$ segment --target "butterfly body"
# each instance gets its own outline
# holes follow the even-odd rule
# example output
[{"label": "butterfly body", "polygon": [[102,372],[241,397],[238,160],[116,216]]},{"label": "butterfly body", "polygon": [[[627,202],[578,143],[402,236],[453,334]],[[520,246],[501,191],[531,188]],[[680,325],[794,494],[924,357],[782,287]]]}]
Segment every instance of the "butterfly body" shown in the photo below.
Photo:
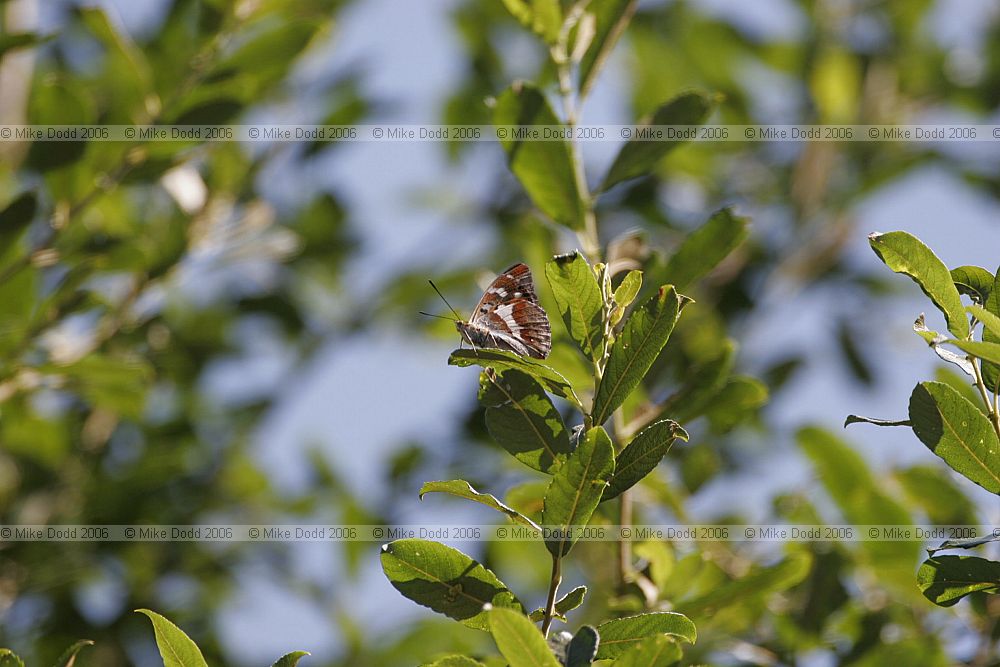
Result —
[{"label": "butterfly body", "polygon": [[456,327],[463,339],[475,348],[491,348],[511,351],[519,355],[542,359],[547,357],[551,347],[551,333],[549,321],[544,310],[539,304],[535,293],[530,270],[526,265],[520,263],[512,266],[499,275],[486,290],[468,321],[456,321]]}]

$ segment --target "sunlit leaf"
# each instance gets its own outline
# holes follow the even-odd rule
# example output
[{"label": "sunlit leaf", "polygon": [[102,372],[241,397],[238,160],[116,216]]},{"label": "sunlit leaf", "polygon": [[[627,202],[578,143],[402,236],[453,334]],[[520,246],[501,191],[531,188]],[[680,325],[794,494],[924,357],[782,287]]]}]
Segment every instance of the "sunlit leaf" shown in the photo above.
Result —
[{"label": "sunlit leaf", "polygon": [[572,527],[586,525],[599,502],[606,486],[614,471],[614,452],[610,438],[603,428],[598,426],[588,431],[562,466],[555,473],[546,492],[542,521],[543,525],[556,531],[546,542],[546,547],[554,556],[561,557],[570,551],[578,536],[573,533]]},{"label": "sunlit leaf", "polygon": [[993,493],[1000,494],[1000,440],[989,421],[980,410],[948,385],[937,382],[924,382],[917,385],[911,394],[909,412],[915,434],[927,447],[960,474]]},{"label": "sunlit leaf", "polygon": [[683,614],[672,612],[657,612],[644,614],[608,621],[599,625],[597,629],[601,639],[598,654],[598,659],[613,659],[618,657],[634,645],[649,637],[660,635],[665,635],[694,644],[697,638],[697,631],[693,622]]},{"label": "sunlit leaf", "polygon": [[166,618],[148,609],[140,609],[136,612],[146,615],[151,621],[153,625],[158,648],[165,667],[207,667],[205,660],[196,644],[181,630]]},{"label": "sunlit leaf", "polygon": [[536,360],[519,356],[511,352],[489,349],[463,349],[453,351],[448,360],[448,364],[463,367],[474,365],[478,365],[484,368],[493,368],[500,372],[509,369],[515,369],[532,376],[546,387],[552,393],[567,399],[582,409],[582,404],[567,380],[560,373]]},{"label": "sunlit leaf", "polygon": [[585,625],[578,630],[567,647],[565,667],[588,667],[596,656],[600,639],[597,630],[591,626]]},{"label": "sunlit leaf", "polygon": [[960,294],[968,295],[980,304],[985,304],[993,288],[994,276],[985,269],[977,266],[962,266],[950,271],[951,277]]},{"label": "sunlit leaf", "polygon": [[508,662],[510,667],[561,667],[548,646],[545,639],[537,627],[523,614],[507,609],[492,609],[487,614],[489,621],[489,629],[500,652]]},{"label": "sunlit leaf", "polygon": [[383,570],[392,585],[403,595],[413,601],[475,629],[488,630],[489,626],[484,605],[510,608],[523,615],[523,607],[510,590],[487,568],[458,550],[436,542],[420,539],[401,539],[382,546],[381,562]]},{"label": "sunlit leaf", "polygon": [[272,664],[272,667],[296,667],[302,658],[311,655],[311,654],[305,651],[296,651],[287,654],[278,659],[275,663]]},{"label": "sunlit leaf", "polygon": [[870,245],[883,262],[893,271],[909,276],[935,304],[945,316],[949,331],[958,338],[966,338],[969,334],[969,324],[960,296],[949,271],[942,261],[925,245],[917,238],[906,232],[897,231],[882,234],[877,232],[869,235]]},{"label": "sunlit leaf", "polygon": [[922,564],[917,573],[918,586],[925,597],[938,605],[947,607],[955,604],[963,597],[973,592],[982,591],[990,593],[1000,593],[1000,563],[973,556],[942,555],[929,558]]},{"label": "sunlit leaf", "polygon": [[523,25],[537,34],[550,44],[557,42],[562,21],[561,9],[558,0],[502,0],[504,5],[512,15]]},{"label": "sunlit leaf", "polygon": [[545,272],[563,320],[570,335],[586,356],[593,358],[601,353],[603,334],[603,303],[600,288],[593,270],[585,258],[578,251],[564,255],[559,255],[546,263]]}]

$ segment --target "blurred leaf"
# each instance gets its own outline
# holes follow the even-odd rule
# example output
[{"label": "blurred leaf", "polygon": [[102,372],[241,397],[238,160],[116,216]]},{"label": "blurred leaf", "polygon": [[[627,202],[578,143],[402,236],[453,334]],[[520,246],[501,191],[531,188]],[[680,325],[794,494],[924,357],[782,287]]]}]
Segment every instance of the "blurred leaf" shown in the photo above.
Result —
[{"label": "blurred leaf", "polygon": [[471,500],[485,505],[506,515],[514,522],[540,530],[539,526],[529,518],[524,516],[515,510],[505,505],[490,494],[477,492],[466,480],[451,480],[449,481],[433,481],[424,483],[419,492],[421,499],[426,493],[437,492],[446,493]]},{"label": "blurred leaf", "polygon": [[[95,111],[87,89],[74,79],[52,75],[43,77],[32,86],[28,112],[29,123],[37,125],[47,125],[92,124],[95,119]],[[60,141],[45,140],[32,142],[25,164],[31,169],[44,172],[61,168],[76,163],[85,153],[89,142],[72,140]]]},{"label": "blurred leaf", "polygon": [[301,659],[302,658],[311,655],[311,654],[305,651],[296,651],[287,654],[278,659],[271,667],[296,667]]},{"label": "blurred leaf", "polygon": [[197,645],[181,630],[166,618],[148,609],[139,609],[135,612],[146,615],[151,621],[153,625],[158,648],[165,667],[208,667]]},{"label": "blurred leaf", "polygon": [[993,288],[994,276],[985,269],[977,266],[962,266],[950,271],[951,277],[960,294],[968,295],[980,304],[985,304]]},{"label": "blurred leaf", "polygon": [[448,364],[463,367],[478,365],[484,368],[493,368],[501,372],[508,369],[518,370],[532,376],[546,387],[551,392],[568,400],[582,409],[582,405],[569,383],[561,374],[549,367],[535,360],[517,355],[511,352],[489,349],[482,349],[476,350],[462,349],[453,351],[448,360]]},{"label": "blurred leaf", "polygon": [[573,534],[573,527],[586,525],[597,506],[605,488],[614,471],[614,452],[610,438],[603,428],[599,426],[589,430],[561,467],[555,472],[546,493],[542,521],[543,526],[558,532],[546,541],[546,547],[556,557],[566,556],[579,536]]},{"label": "blurred leaf", "polygon": [[0,354],[8,354],[22,343],[29,332],[32,315],[36,307],[39,277],[37,271],[30,267],[24,267],[0,283],[0,318]]},{"label": "blurred leaf", "polygon": [[402,539],[383,545],[381,559],[383,570],[393,587],[410,600],[447,616],[471,628],[489,630],[486,612],[482,608],[485,604],[513,609],[523,614],[523,607],[510,590],[490,570],[458,550],[439,543],[420,539]]},{"label": "blurred leaf", "polygon": [[978,408],[949,386],[938,382],[924,382],[917,385],[911,394],[909,412],[915,435],[933,452],[959,473],[994,494],[1000,494],[1000,440],[989,421]]},{"label": "blurred leaf", "polygon": [[[508,157],[508,165],[539,210],[557,222],[577,231],[583,229],[584,223],[583,213],[584,209],[574,170],[573,158],[569,144],[564,140],[519,140],[509,136],[500,142]],[[494,125],[499,126],[515,126],[518,131],[532,132],[532,126],[562,126],[542,93],[530,84],[518,83],[508,89],[498,98],[494,114]]]},{"label": "blurred leaf", "polygon": [[587,590],[587,586],[578,586],[573,589],[556,601],[554,606],[557,613],[564,615],[568,612],[579,607],[583,603]]},{"label": "blurred leaf", "polygon": [[9,649],[4,648],[0,648],[0,667],[24,667],[23,661]]},{"label": "blurred leaf", "polygon": [[737,376],[730,379],[726,385],[712,401],[706,413],[715,432],[727,432],[745,420],[760,407],[766,404],[768,397],[768,390],[758,379],[742,376]]},{"label": "blurred leaf", "polygon": [[450,655],[439,659],[431,663],[426,663],[420,667],[485,667],[484,663],[478,661],[461,655]]},{"label": "blurred leaf", "polygon": [[736,248],[740,246],[748,235],[748,219],[735,216],[730,209],[726,208],[715,212],[706,223],[688,235],[670,258],[659,276],[663,281],[673,283],[678,290],[683,290],[710,272]]},{"label": "blurred leaf", "polygon": [[549,44],[553,44],[558,40],[562,19],[560,4],[558,0],[502,0],[504,5],[515,19],[541,37]]},{"label": "blurred leaf", "polygon": [[604,0],[589,5],[585,8],[595,16],[595,31],[590,46],[579,63],[579,91],[581,99],[585,99],[617,42],[627,26],[636,8],[637,0]]},{"label": "blurred leaf", "polygon": [[99,42],[105,51],[102,83],[109,98],[101,101],[103,105],[104,121],[112,123],[146,122],[151,115],[147,106],[148,99],[153,93],[153,74],[143,52],[131,39],[128,34],[118,30],[111,22],[103,9],[95,7],[77,8],[81,22]]},{"label": "blurred leaf", "polygon": [[549,474],[560,467],[572,448],[569,437],[561,416],[540,384],[531,376],[516,369],[508,369],[497,377],[488,371],[484,373],[495,392],[502,396],[502,402],[486,406],[485,420],[487,428],[495,440],[514,457],[531,468]]},{"label": "blurred leaf", "polygon": [[220,125],[228,123],[243,110],[245,104],[239,100],[229,97],[225,97],[218,99],[206,101],[186,109],[172,120],[170,124],[181,125]]},{"label": "blurred leaf", "polygon": [[598,659],[612,659],[617,658],[634,645],[648,637],[665,635],[683,640],[693,644],[697,638],[696,626],[683,614],[672,612],[655,612],[617,619],[600,624],[597,628],[601,640],[598,652]]},{"label": "blurred leaf", "polygon": [[32,192],[25,192],[6,205],[0,212],[0,268],[4,267],[15,257],[18,250],[17,243],[34,219],[37,209],[37,195]]},{"label": "blurred leaf", "polygon": [[69,387],[75,389],[92,404],[132,418],[140,417],[145,406],[146,393],[153,378],[153,368],[143,359],[118,359],[95,353],[87,356],[72,364],[64,366],[46,366],[39,369],[67,376],[70,380]]},{"label": "blurred leaf", "polygon": [[633,311],[613,344],[604,372],[595,394],[592,415],[594,425],[602,425],[641,382],[668,340],[682,308],[687,302],[679,296],[673,286],[662,286],[649,301]]},{"label": "blurred leaf", "polygon": [[[621,149],[604,178],[598,191],[605,191],[617,184],[630,179],[646,175],[652,172],[661,158],[687,139],[653,139],[633,137]],[[678,125],[701,125],[708,116],[713,104],[709,97],[703,93],[691,91],[682,94],[659,107],[651,116],[639,122],[639,126]]]},{"label": "blurred leaf", "polygon": [[0,58],[3,58],[6,53],[20,49],[37,46],[53,39],[56,35],[40,35],[36,33],[5,33],[0,34]]},{"label": "blurred leaf", "polygon": [[738,608],[749,600],[789,589],[798,584],[808,576],[812,563],[812,555],[806,552],[789,554],[785,559],[774,565],[756,568],[741,578],[713,586],[711,590],[690,600],[679,602],[677,608],[683,610],[685,614],[709,617],[719,610],[727,608]]},{"label": "blurred leaf", "polygon": [[585,258],[577,252],[557,256],[546,263],[545,272],[561,315],[571,338],[577,343],[581,350],[587,357],[596,358],[602,353],[603,327],[603,303],[600,288],[593,270]]},{"label": "blurred leaf", "polygon": [[74,667],[77,654],[84,648],[95,643],[91,640],[79,640],[66,649],[55,662],[54,667]]},{"label": "blurred leaf", "polygon": [[636,484],[654,469],[666,454],[676,439],[687,441],[689,436],[681,426],[672,420],[662,420],[648,426],[633,439],[616,458],[614,474],[603,494],[602,501],[606,501],[616,497]]},{"label": "blurred leaf", "polygon": [[614,662],[615,667],[668,667],[678,662],[683,656],[681,648],[671,636],[661,636],[646,637],[634,644],[620,655]]},{"label": "blurred leaf", "polygon": [[949,331],[958,338],[966,338],[969,334],[969,323],[958,291],[947,268],[933,252],[917,238],[905,232],[898,231],[882,234],[873,232],[869,237],[870,245],[882,261],[894,272],[905,274],[915,281],[946,317]]},{"label": "blurred leaf", "polygon": [[586,624],[578,630],[568,645],[565,664],[566,667],[587,667],[591,664],[597,652],[600,638],[595,628]]},{"label": "blurred leaf", "polygon": [[917,574],[917,583],[925,597],[936,604],[945,607],[954,605],[964,596],[977,591],[992,593],[1000,593],[1000,563],[972,556],[943,555],[930,558],[923,562]]},{"label": "blurred leaf", "polygon": [[508,609],[493,609],[488,611],[489,629],[500,652],[508,662],[510,667],[561,667],[552,653],[539,629],[524,615]]},{"label": "blurred leaf", "polygon": [[838,321],[836,336],[839,348],[848,368],[856,380],[870,387],[874,381],[874,377],[870,368],[870,362],[866,357],[856,339],[854,331],[848,318],[844,317]]},{"label": "blurred leaf", "polygon": [[841,48],[826,46],[819,49],[813,64],[813,69],[810,79],[810,90],[816,105],[820,122],[833,124],[854,122],[857,117],[862,75],[858,58],[854,53]]},{"label": "blurred leaf", "polygon": [[668,415],[680,423],[687,423],[704,414],[711,406],[714,400],[725,387],[735,362],[735,344],[727,339],[718,346],[718,355],[710,360],[694,367],[685,375],[685,384],[664,402],[658,414]]}]

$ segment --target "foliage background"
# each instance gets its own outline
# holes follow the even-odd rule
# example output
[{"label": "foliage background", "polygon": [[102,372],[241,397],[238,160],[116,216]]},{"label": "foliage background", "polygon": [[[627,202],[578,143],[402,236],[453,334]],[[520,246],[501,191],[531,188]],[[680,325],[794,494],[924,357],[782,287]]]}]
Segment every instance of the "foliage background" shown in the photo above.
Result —
[{"label": "foliage background", "polygon": [[[41,144],[34,146],[0,143],[0,208],[27,192],[34,197],[29,217],[5,218],[0,237],[0,520],[4,523],[156,523],[488,520],[489,514],[440,499],[415,500],[421,480],[464,477],[499,491],[523,478],[482,432],[472,373],[444,366],[456,339],[448,326],[416,319],[416,310],[439,307],[424,285],[429,276],[468,311],[482,276],[524,258],[539,272],[543,258],[575,244],[535,217],[496,147],[488,144]],[[820,520],[849,523],[872,505],[913,521],[1000,522],[996,498],[958,482],[906,432],[852,430],[849,443],[811,446],[805,423],[836,430],[849,411],[894,416],[916,379],[933,376],[937,364],[908,326],[923,304],[908,281],[887,274],[867,250],[867,232],[903,228],[925,240],[949,264],[997,265],[1000,156],[991,144],[731,144],[685,145],[662,163],[658,178],[620,186],[600,213],[604,240],[638,226],[666,250],[720,205],[733,204],[753,221],[752,237],[703,283],[678,343],[689,360],[710,359],[726,334],[739,342],[737,369],[768,383],[770,402],[734,428],[704,419],[691,424],[692,442],[675,448],[642,498],[642,517],[687,520]],[[518,76],[552,82],[541,54],[498,3],[292,0],[83,3],[0,1],[0,122],[490,122],[485,100]],[[43,665],[79,637],[95,639],[81,665],[158,664],[147,622],[130,611],[145,606],[167,615],[197,640],[210,664],[258,664],[295,647],[313,651],[315,664],[408,664],[446,650],[484,650],[489,639],[446,623],[398,597],[378,571],[377,545],[13,544],[0,547],[0,643]],[[763,6],[707,0],[643,3],[584,111],[584,122],[627,122],[689,86],[723,95],[713,119],[728,122],[974,122],[1000,119],[1000,12],[989,2],[842,3],[770,0]],[[763,549],[739,545],[670,551],[659,574],[708,589],[790,558],[807,565],[734,604],[700,609],[698,646],[689,656],[722,664],[936,664],[980,660],[999,613],[975,597],[949,610],[932,609],[913,586],[917,544],[888,550],[787,544]],[[534,554],[494,545],[477,554],[513,585],[544,595],[545,563]],[[596,546],[567,577],[608,593],[612,582]],[[618,148],[613,144],[585,144],[586,159],[600,174]],[[607,616],[599,603],[586,606],[575,622]]]}]

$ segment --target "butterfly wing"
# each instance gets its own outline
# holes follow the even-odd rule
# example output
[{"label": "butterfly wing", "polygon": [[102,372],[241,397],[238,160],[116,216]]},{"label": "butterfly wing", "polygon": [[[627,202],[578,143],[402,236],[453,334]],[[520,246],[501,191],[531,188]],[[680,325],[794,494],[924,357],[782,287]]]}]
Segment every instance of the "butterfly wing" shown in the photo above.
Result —
[{"label": "butterfly wing", "polygon": [[519,262],[501,273],[485,291],[468,323],[468,327],[480,334],[479,338],[488,346],[512,351],[520,355],[538,358],[546,358],[551,348],[551,331],[547,315],[538,302],[529,267]]}]

